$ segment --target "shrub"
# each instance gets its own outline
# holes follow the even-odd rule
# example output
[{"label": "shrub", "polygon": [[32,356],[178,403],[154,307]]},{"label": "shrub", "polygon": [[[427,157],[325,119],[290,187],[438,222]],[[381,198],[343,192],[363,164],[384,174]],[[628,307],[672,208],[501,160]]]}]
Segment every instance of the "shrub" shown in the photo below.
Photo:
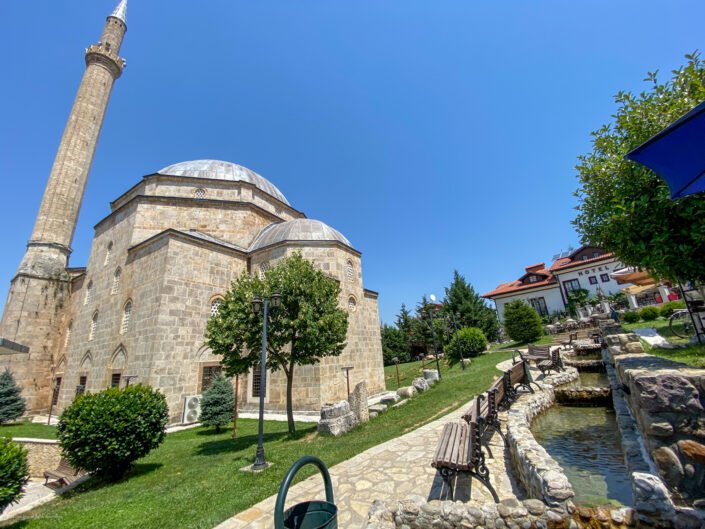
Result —
[{"label": "shrub", "polygon": [[22,488],[27,483],[29,470],[27,462],[27,453],[25,449],[18,444],[13,442],[8,438],[0,437],[0,514],[10,505],[19,500],[22,494]]},{"label": "shrub", "polygon": [[21,391],[8,368],[0,376],[0,424],[17,419],[22,416],[25,411],[25,402],[21,395]]},{"label": "shrub", "polygon": [[665,318],[669,318],[675,310],[682,309],[686,308],[685,302],[681,301],[670,301],[663,304],[660,308],[660,315]]},{"label": "shrub", "polygon": [[229,379],[220,376],[217,377],[203,394],[201,401],[201,411],[200,422],[206,426],[215,426],[216,432],[220,432],[221,427],[229,423],[234,418],[234,395],[232,385]]},{"label": "shrub", "polygon": [[535,341],[543,335],[543,328],[541,319],[536,311],[526,303],[520,300],[516,300],[505,305],[504,312],[504,323],[505,329],[509,337],[513,340],[522,343],[527,343]]},{"label": "shrub", "polygon": [[624,313],[623,318],[624,322],[627,323],[635,323],[637,322],[641,319],[640,312],[636,311],[632,311]]},{"label": "shrub", "polygon": [[148,386],[137,385],[124,388],[111,388],[98,393],[81,395],[62,413],[58,426],[58,436],[63,454],[74,467],[93,472],[109,480],[119,479],[130,469],[134,461],[146,455],[163,441],[168,417],[168,409],[164,395]]},{"label": "shrub", "polygon": [[455,363],[461,360],[461,352],[463,358],[475,357],[482,353],[487,348],[488,342],[482,330],[478,328],[471,327],[458,330],[457,336],[454,334],[445,349],[451,363]]},{"label": "shrub", "polygon": [[640,317],[645,321],[652,321],[659,317],[659,309],[655,307],[646,307],[640,310]]}]

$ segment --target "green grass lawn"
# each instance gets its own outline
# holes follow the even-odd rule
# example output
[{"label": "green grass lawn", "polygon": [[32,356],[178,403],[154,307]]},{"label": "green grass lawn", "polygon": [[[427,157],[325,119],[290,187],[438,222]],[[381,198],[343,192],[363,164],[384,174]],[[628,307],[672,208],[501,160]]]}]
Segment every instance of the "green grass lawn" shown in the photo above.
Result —
[{"label": "green grass lawn", "polygon": [[[491,346],[490,351],[510,351],[515,349],[527,347],[527,343],[515,342],[507,342],[505,343],[495,344]],[[553,343],[553,336],[549,335],[544,335],[533,343],[536,345],[545,345]]]},{"label": "green grass lawn", "polygon": [[680,338],[672,334],[669,328],[669,324],[668,319],[659,317],[655,320],[647,322],[646,321],[642,321],[634,323],[622,323],[623,328],[629,332],[634,332],[634,330],[644,328],[652,328],[671,343],[681,343],[683,344],[689,342],[689,339]]},{"label": "green grass lawn", "polygon": [[[682,349],[668,349],[654,348],[642,341],[648,352],[653,355],[684,363],[699,368],[705,368],[705,345],[690,345],[686,348]],[[669,328],[668,319],[663,318],[659,318],[649,322],[639,322],[630,324],[624,323],[622,325],[626,331],[632,332],[637,329],[644,328],[652,328],[671,343],[676,344],[687,344],[690,340],[677,337],[672,334]]]},{"label": "green grass lawn", "polygon": [[22,437],[46,439],[52,439],[56,438],[56,427],[43,424],[39,424],[28,422],[18,422],[6,424],[0,426],[0,437]]},{"label": "green grass lawn", "polygon": [[[92,529],[128,528],[150,529],[180,527],[209,529],[235,514],[276,493],[286,471],[295,460],[306,454],[316,455],[332,466],[380,443],[404,434],[456,409],[487,388],[498,374],[495,364],[510,357],[510,353],[503,352],[477,357],[466,371],[457,366],[443,371],[443,381],[427,392],[418,395],[403,407],[391,410],[341,438],[319,437],[313,424],[297,424],[298,432],[293,437],[286,434],[286,423],[266,422],[266,458],[275,465],[261,474],[242,473],[238,469],[252,463],[256,444],[257,421],[243,420],[238,421],[239,439],[231,440],[229,431],[216,435],[212,429],[200,428],[169,434],[162,446],[138,462],[128,479],[115,484],[87,483],[79,489],[2,526],[17,529]],[[315,471],[300,472],[302,478]],[[416,368],[407,363],[406,368],[412,371]],[[423,466],[430,461],[418,461]]]}]

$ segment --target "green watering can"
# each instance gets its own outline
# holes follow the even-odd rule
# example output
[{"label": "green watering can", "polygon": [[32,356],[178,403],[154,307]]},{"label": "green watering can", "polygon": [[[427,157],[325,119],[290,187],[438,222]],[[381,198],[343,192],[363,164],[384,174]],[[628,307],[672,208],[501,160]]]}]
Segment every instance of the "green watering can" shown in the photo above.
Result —
[{"label": "green watering can", "polygon": [[[292,465],[287,473],[280,487],[275,504],[274,521],[275,529],[337,529],[337,508],[334,501],[331,478],[327,468],[321,460],[313,456],[304,456]],[[306,464],[314,464],[322,474],[324,482],[326,501],[314,500],[297,504],[284,511],[287,493],[295,475]]]}]

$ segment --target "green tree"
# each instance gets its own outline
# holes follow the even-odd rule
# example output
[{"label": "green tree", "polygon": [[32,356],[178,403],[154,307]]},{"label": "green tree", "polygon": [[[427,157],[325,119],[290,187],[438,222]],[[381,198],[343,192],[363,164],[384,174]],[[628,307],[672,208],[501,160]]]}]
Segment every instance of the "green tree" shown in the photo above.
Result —
[{"label": "green tree", "polygon": [[672,201],[666,183],[645,166],[623,159],[626,153],[705,100],[705,65],[697,54],[686,55],[687,64],[673,72],[669,81],[659,83],[656,73],[649,73],[646,80],[651,86],[637,95],[620,91],[615,98],[617,106],[613,121],[593,132],[593,151],[579,157],[578,172],[579,185],[576,195],[579,200],[577,217],[573,221],[583,242],[598,246],[612,252],[625,264],[642,267],[661,277],[674,281],[695,280],[705,282],[705,201],[699,195]]},{"label": "green tree", "polygon": [[145,456],[153,449],[160,445],[165,436],[165,427],[169,419],[168,408],[164,394],[147,386],[139,384],[123,388],[110,388],[94,394],[88,393],[79,396],[62,412],[57,428],[58,438],[63,454],[74,467],[97,473],[108,480],[116,480],[124,476],[136,460]]},{"label": "green tree", "polygon": [[403,332],[397,327],[384,324],[381,328],[383,359],[385,365],[392,365],[394,362],[393,358],[397,358],[401,363],[408,362],[410,358],[408,344]]},{"label": "green tree", "polygon": [[21,395],[21,391],[8,368],[2,373],[0,373],[0,424],[17,419],[22,416],[25,411],[25,402]]},{"label": "green tree", "polygon": [[543,335],[543,328],[541,318],[535,310],[522,300],[515,300],[505,305],[504,310],[504,323],[505,329],[510,338],[516,342],[525,343],[534,342]]},{"label": "green tree", "polygon": [[488,340],[495,341],[499,339],[499,324],[494,310],[487,306],[485,301],[456,269],[451,284],[445,290],[444,308],[449,313],[455,314],[456,322],[459,328],[468,327],[475,327],[480,328]]},{"label": "green tree", "polygon": [[19,444],[12,442],[10,438],[0,437],[0,514],[10,505],[19,500],[22,494],[22,488],[28,482],[29,469],[27,461],[27,451]]},{"label": "green tree", "polygon": [[567,304],[566,302],[568,312],[573,318],[577,317],[578,313],[577,308],[583,306],[588,302],[589,295],[589,291],[585,289],[577,289],[570,291],[567,295]]},{"label": "green tree", "polygon": [[281,297],[281,307],[270,310],[267,346],[267,369],[271,371],[283,370],[287,380],[287,415],[289,432],[295,432],[292,395],[295,366],[316,364],[323,357],[340,355],[344,350],[348,324],[347,312],[338,307],[340,287],[337,281],[328,277],[297,252],[290,256],[282,259],[261,278],[246,274],[237,279],[226,294],[217,314],[209,320],[206,333],[206,340],[213,353],[223,357],[222,363],[228,376],[245,373],[259,362],[262,334],[262,315],[253,313],[251,302],[257,296],[268,297],[277,292]]},{"label": "green tree", "polygon": [[219,375],[203,393],[201,401],[201,409],[200,422],[206,426],[214,426],[218,434],[222,427],[227,424],[233,419],[234,401],[234,395],[232,385],[229,379]]},{"label": "green tree", "polygon": [[463,328],[458,331],[457,336],[453,336],[446,348],[446,351],[451,364],[459,362],[462,354],[462,358],[476,357],[486,350],[488,342],[482,330],[478,328]]}]

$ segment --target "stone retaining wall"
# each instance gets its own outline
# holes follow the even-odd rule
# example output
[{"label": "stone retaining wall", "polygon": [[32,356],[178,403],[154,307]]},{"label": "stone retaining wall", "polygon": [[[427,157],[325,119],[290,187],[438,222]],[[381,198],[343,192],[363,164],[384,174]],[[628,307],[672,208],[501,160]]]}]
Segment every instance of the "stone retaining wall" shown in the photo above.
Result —
[{"label": "stone retaining wall", "polygon": [[48,470],[53,470],[57,468],[61,458],[61,450],[58,441],[54,440],[27,438],[14,438],[13,441],[23,446],[28,451],[28,462],[30,473],[30,477],[37,478],[43,478],[43,473]]},{"label": "stone retaining wall", "polygon": [[554,386],[568,383],[578,379],[578,372],[573,368],[567,368],[563,372],[545,377],[541,384],[543,390],[521,395],[512,405],[507,414],[506,436],[508,441],[510,457],[515,474],[530,497],[542,499],[548,505],[554,507],[575,496],[572,487],[560,466],[535,439],[530,430],[531,422],[538,414],[547,409],[555,403]]},{"label": "stone retaining wall", "polygon": [[428,529],[432,528],[445,529],[575,529],[584,528],[617,529],[635,526],[636,522],[633,509],[627,508],[611,510],[601,508],[594,509],[576,508],[570,501],[558,507],[548,508],[541,500],[531,499],[521,501],[510,499],[503,500],[499,503],[482,503],[472,500],[466,503],[434,500],[428,502],[420,496],[412,496],[402,501],[375,501],[369,513],[367,529]]},{"label": "stone retaining wall", "polygon": [[563,404],[568,404],[572,406],[612,406],[611,389],[608,387],[580,387],[560,388],[555,389],[555,397],[557,402]]}]

